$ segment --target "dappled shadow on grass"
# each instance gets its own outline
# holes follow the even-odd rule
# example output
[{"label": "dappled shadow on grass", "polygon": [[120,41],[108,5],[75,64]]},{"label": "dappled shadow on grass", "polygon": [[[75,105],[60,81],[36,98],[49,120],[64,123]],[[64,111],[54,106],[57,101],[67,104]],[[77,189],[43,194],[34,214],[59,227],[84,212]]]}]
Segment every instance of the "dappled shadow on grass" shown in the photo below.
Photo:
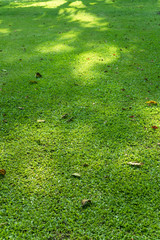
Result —
[{"label": "dappled shadow on grass", "polygon": [[[159,83],[155,83],[158,79],[158,58],[156,46],[158,33],[153,30],[160,28],[156,25],[159,17],[156,13],[157,7],[153,6],[151,11],[143,4],[143,13],[137,2],[126,12],[126,5],[119,2],[105,1],[95,1],[71,2],[67,1],[54,8],[50,5],[32,6],[32,2],[27,8],[19,3],[11,5],[11,9],[2,8],[3,18],[1,24],[2,28],[9,30],[1,33],[3,42],[1,55],[3,67],[1,75],[2,116],[2,132],[6,146],[2,145],[2,164],[7,170],[6,178],[10,184],[8,193],[4,192],[10,200],[12,196],[16,200],[13,206],[9,202],[10,211],[20,219],[19,215],[25,218],[22,224],[26,228],[25,221],[33,216],[37,205],[42,205],[36,211],[41,213],[40,220],[34,217],[34,223],[39,231],[44,231],[44,225],[49,229],[48,218],[53,226],[62,227],[65,231],[70,226],[73,238],[86,222],[93,227],[88,230],[88,236],[95,237],[97,232],[102,236],[106,231],[106,226],[111,229],[109,235],[121,239],[126,233],[130,237],[135,232],[141,232],[141,227],[137,226],[137,222],[144,227],[143,231],[147,231],[147,217],[153,218],[150,211],[145,214],[148,208],[157,210],[158,198],[156,192],[158,192],[157,175],[153,163],[158,167],[155,143],[160,133],[152,130],[151,126],[158,123],[159,111],[159,106],[146,106],[146,98],[158,101],[159,97]],[[83,210],[80,205],[81,198],[91,198],[93,202],[92,208]],[[141,168],[136,168],[125,165],[129,161],[141,161],[146,164]],[[82,172],[82,179],[75,179],[70,176],[74,172]],[[41,72],[42,79],[35,79],[35,72]],[[45,123],[37,123],[37,119],[44,119]],[[77,232],[73,231],[72,222],[76,222],[74,226]],[[94,219],[99,216],[99,226]],[[155,201],[155,207],[148,203]],[[29,84],[35,80],[38,84]],[[115,226],[118,230],[114,236]],[[155,37],[153,45],[152,33]],[[128,25],[125,24],[127,15]],[[17,23],[17,16],[21,19]],[[68,117],[61,117],[67,113]],[[26,210],[22,210],[25,204]],[[42,220],[43,224],[38,223]],[[22,200],[18,199],[23,196]]]}]

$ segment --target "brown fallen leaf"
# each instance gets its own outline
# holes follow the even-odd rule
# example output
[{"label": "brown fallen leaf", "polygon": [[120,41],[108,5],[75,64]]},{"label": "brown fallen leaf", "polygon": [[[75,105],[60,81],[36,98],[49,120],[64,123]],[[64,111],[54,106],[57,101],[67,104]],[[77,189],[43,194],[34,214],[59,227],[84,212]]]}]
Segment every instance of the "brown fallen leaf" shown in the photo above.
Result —
[{"label": "brown fallen leaf", "polygon": [[42,76],[38,71],[35,76],[37,77],[35,78],[41,78]]},{"label": "brown fallen leaf", "polygon": [[82,207],[90,205],[92,203],[90,199],[84,199],[80,202],[82,203]]},{"label": "brown fallen leaf", "polygon": [[44,123],[46,121],[42,119],[38,119],[37,122],[40,123]]},{"label": "brown fallen leaf", "polygon": [[134,118],[136,116],[132,115],[130,116],[128,117],[130,118]]},{"label": "brown fallen leaf", "polygon": [[66,119],[68,116],[67,112],[66,114],[62,115],[61,119]]},{"label": "brown fallen leaf", "polygon": [[32,80],[30,80],[29,83],[32,84],[37,84],[39,82]]},{"label": "brown fallen leaf", "polygon": [[79,178],[82,176],[78,173],[73,173],[72,176]]},{"label": "brown fallen leaf", "polygon": [[121,91],[125,91],[124,87],[122,90],[121,88]]},{"label": "brown fallen leaf", "polygon": [[134,166],[140,166],[145,164],[143,163],[133,162],[129,162],[126,164]]},{"label": "brown fallen leaf", "polygon": [[158,127],[156,126],[152,126],[152,129],[158,129]]},{"label": "brown fallen leaf", "polygon": [[6,174],[6,170],[4,169],[0,169],[0,173],[1,175],[5,175]]},{"label": "brown fallen leaf", "polygon": [[86,163],[83,164],[84,167],[88,167],[90,165]]},{"label": "brown fallen leaf", "polygon": [[104,178],[109,179],[109,176],[107,175],[105,176],[104,177]]},{"label": "brown fallen leaf", "polygon": [[66,121],[68,122],[72,122],[74,118],[72,116],[71,118]]}]

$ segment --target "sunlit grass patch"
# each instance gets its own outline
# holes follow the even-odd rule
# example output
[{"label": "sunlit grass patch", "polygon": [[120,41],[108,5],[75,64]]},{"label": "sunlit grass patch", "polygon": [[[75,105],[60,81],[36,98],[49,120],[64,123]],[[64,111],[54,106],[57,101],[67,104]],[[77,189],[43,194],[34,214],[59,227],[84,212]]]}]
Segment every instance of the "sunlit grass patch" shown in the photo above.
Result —
[{"label": "sunlit grass patch", "polygon": [[[44,53],[48,53],[47,52],[51,53],[51,52],[55,53],[59,53],[63,52],[61,53],[69,52],[73,51],[73,48],[64,44],[58,44],[56,45],[51,42],[52,43],[48,43],[44,44],[46,45],[45,47],[43,43],[43,46],[39,46],[37,49],[37,51]],[[52,45],[54,46],[49,46]]]},{"label": "sunlit grass patch", "polygon": [[[154,240],[160,237],[159,216],[159,181],[160,173],[159,168],[160,134],[159,55],[159,2],[155,0],[141,1],[120,0],[116,1],[109,0],[79,1],[9,1],[5,0],[0,2],[0,19],[1,28],[0,57],[1,61],[0,72],[0,95],[1,101],[0,132],[0,169],[6,169],[6,175],[0,174],[0,229],[0,239],[26,239],[31,240],[68,239],[75,240],[106,239],[127,240],[134,239],[141,240],[147,239]],[[90,201],[90,205],[82,206],[82,200]]]},{"label": "sunlit grass patch", "polygon": [[15,4],[13,4],[17,7],[15,8],[31,7],[36,7],[51,8],[56,8],[62,5],[67,1],[64,0],[54,0],[50,1],[35,1],[35,4],[33,0],[32,2],[30,1],[22,1],[24,2],[19,1],[15,1]]},{"label": "sunlit grass patch", "polygon": [[11,31],[9,29],[5,28],[0,28],[0,34],[7,34]]}]

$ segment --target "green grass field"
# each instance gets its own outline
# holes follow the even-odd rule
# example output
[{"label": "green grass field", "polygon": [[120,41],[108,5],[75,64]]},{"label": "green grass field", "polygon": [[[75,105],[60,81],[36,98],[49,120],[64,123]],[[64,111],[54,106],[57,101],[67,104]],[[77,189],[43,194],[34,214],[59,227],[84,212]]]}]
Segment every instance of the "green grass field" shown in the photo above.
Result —
[{"label": "green grass field", "polygon": [[[6,169],[6,176],[0,175],[0,240],[103,240],[160,240],[160,0],[84,0],[79,1],[67,0],[16,0],[0,0],[0,106],[1,110],[0,119],[0,169]],[[88,198],[92,202],[83,207],[81,201]],[[139,166],[131,166],[128,162],[144,164]],[[36,79],[36,73],[40,73],[42,77]],[[81,177],[72,176],[77,172]],[[147,102],[154,100],[157,104]]]}]

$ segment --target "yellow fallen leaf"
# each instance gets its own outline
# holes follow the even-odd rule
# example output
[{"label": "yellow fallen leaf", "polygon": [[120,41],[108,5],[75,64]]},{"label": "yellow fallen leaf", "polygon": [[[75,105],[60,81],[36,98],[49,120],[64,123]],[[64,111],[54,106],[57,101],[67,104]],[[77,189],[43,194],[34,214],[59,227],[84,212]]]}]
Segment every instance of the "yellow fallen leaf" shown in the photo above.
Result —
[{"label": "yellow fallen leaf", "polygon": [[148,104],[152,104],[157,105],[157,102],[152,100],[150,101],[145,102]]}]

